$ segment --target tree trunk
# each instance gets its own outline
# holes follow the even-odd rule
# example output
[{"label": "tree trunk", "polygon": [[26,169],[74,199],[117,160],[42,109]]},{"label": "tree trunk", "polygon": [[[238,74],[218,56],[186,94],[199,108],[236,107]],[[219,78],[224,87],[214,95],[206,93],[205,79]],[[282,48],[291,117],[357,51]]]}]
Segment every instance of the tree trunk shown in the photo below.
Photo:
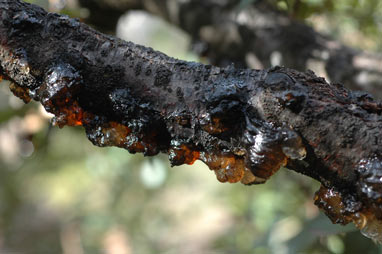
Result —
[{"label": "tree trunk", "polygon": [[240,181],[245,184],[263,183],[282,166],[314,178],[322,183],[322,188],[316,193],[315,202],[336,223],[346,224],[352,221],[370,237],[378,241],[382,241],[382,139],[380,133],[382,126],[382,104],[373,100],[369,95],[350,91],[341,85],[329,84],[322,78],[317,77],[311,72],[303,73],[290,69],[277,67],[265,70],[237,69],[231,66],[222,68],[174,59],[154,50],[99,33],[74,19],[46,12],[41,8],[16,0],[0,0],[0,74],[12,82],[11,88],[15,95],[27,102],[32,99],[41,102],[45,109],[55,115],[54,123],[61,127],[65,125],[82,125],[93,144],[100,146],[119,146],[133,153],[140,152],[152,156],[160,152],[168,154],[172,165],[191,164],[198,159],[204,161],[216,174],[219,181],[232,183]]}]

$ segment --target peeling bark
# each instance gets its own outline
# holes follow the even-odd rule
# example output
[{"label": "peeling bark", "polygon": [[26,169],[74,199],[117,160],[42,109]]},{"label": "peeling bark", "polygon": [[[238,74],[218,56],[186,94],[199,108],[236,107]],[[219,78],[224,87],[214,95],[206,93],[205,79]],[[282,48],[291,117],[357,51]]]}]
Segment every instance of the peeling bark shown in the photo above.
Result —
[{"label": "peeling bark", "polygon": [[322,186],[316,195],[315,202],[329,217],[333,222],[345,224],[353,221],[367,236],[382,242],[382,139],[380,134],[382,127],[382,104],[373,100],[369,94],[353,92],[340,85],[328,83],[311,72],[303,73],[290,69],[277,67],[265,70],[238,69],[231,66],[222,68],[174,59],[154,50],[99,33],[74,19],[47,12],[40,8],[17,0],[0,0],[0,74],[12,82],[12,91],[26,102],[32,99],[40,102],[47,110],[55,115],[54,123],[59,126],[83,126],[90,141],[97,146],[116,146],[127,149],[131,153],[141,152],[150,157],[160,152],[168,154],[172,165],[191,164],[198,159],[204,161],[222,182],[241,182],[245,184],[263,183],[283,166],[311,177],[321,182]]},{"label": "peeling bark", "polygon": [[[312,68],[310,63],[321,66],[322,70],[331,81],[341,83],[350,89],[367,91],[378,98],[382,98],[382,55],[370,52],[365,52],[351,48],[343,44],[315,31],[309,26],[293,20],[283,13],[275,10],[263,1],[256,1],[244,8],[240,8],[239,0],[216,1],[208,0],[192,0],[188,1],[168,0],[142,0],[140,6],[132,5],[134,1],[126,0],[118,4],[110,0],[91,1],[87,0],[79,0],[82,6],[89,8],[90,12],[96,11],[102,6],[106,13],[113,12],[115,17],[122,14],[122,11],[139,8],[159,16],[182,29],[192,37],[195,51],[209,60],[213,64],[219,66],[226,66],[232,63],[239,67],[266,68],[271,66],[271,57],[277,52],[280,58],[279,64],[302,71]],[[109,26],[114,26],[108,21],[103,22]],[[131,9],[127,7],[126,2],[130,2]],[[97,27],[103,26],[99,22]]]}]

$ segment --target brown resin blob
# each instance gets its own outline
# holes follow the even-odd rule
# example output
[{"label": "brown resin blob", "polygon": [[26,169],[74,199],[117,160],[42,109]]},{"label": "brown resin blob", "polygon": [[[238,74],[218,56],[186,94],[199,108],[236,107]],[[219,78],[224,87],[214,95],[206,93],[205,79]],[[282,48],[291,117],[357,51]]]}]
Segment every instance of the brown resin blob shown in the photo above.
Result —
[{"label": "brown resin blob", "polygon": [[[9,87],[11,91],[14,95],[22,100],[23,100],[24,103],[29,103],[31,101],[31,97],[29,95],[29,89],[18,86],[16,83],[12,82],[11,82],[9,86]],[[0,80],[1,82],[1,77]]]},{"label": "brown resin blob", "polygon": [[333,189],[329,189],[322,186],[316,193],[314,199],[317,206],[324,211],[326,215],[330,218],[333,223],[339,223],[344,225],[352,222],[360,229],[363,235],[370,238],[379,243],[382,243],[382,220],[377,218],[376,219],[374,208],[365,205],[354,203],[356,204],[351,204],[355,201],[348,201],[337,191]]},{"label": "brown resin blob", "polygon": [[200,152],[194,149],[192,149],[188,146],[184,144],[183,144],[179,146],[172,146],[169,150],[168,152],[170,160],[172,165],[180,165],[185,164],[192,165],[200,156]]},{"label": "brown resin blob", "polygon": [[147,135],[138,132],[134,132],[127,126],[114,121],[109,122],[105,119],[101,117],[93,117],[95,118],[85,124],[87,135],[89,139],[93,144],[101,147],[110,146],[115,146],[127,149],[131,153],[143,153],[150,156],[157,154],[159,152],[156,139],[156,132],[147,133]]},{"label": "brown resin blob", "polygon": [[234,183],[239,181],[244,177],[245,166],[244,159],[236,156],[230,153],[225,153],[215,154],[202,152],[200,158],[203,162],[207,164],[210,169],[215,171],[217,178],[220,182],[227,182]]},{"label": "brown resin blob", "polygon": [[326,215],[330,218],[333,223],[339,223],[345,225],[352,221],[352,217],[353,215],[346,211],[346,207],[343,201],[341,194],[335,190],[326,188],[322,186],[316,193],[314,199],[316,205],[325,211]]},{"label": "brown resin blob", "polygon": [[62,64],[50,69],[47,73],[44,83],[39,88],[37,92],[38,95],[42,104],[47,111],[54,114],[53,124],[57,125],[61,128],[66,125],[73,126],[83,125],[84,111],[79,105],[76,94],[81,85],[82,80],[81,77],[75,69],[69,65]]},{"label": "brown resin blob", "polygon": [[[31,101],[31,96],[30,98],[29,92],[30,92],[28,88],[26,88],[19,86],[14,82],[11,81],[9,84],[9,88],[10,90],[14,95],[22,100],[23,100],[23,102],[27,104],[28,103]],[[10,80],[7,77],[0,74],[0,82],[2,82],[4,80]]]},{"label": "brown resin blob", "polygon": [[79,126],[83,125],[84,118],[84,114],[83,109],[79,106],[77,101],[73,101],[71,105],[69,106],[60,108],[60,109],[55,111],[55,116],[52,120],[53,125],[58,126],[61,128],[66,125],[71,126]]},{"label": "brown resin blob", "polygon": [[282,147],[279,145],[275,145],[275,146],[267,148],[252,155],[252,162],[254,166],[253,169],[255,175],[264,179],[267,179],[277,172],[279,169],[287,164],[288,158],[282,151]]},{"label": "brown resin blob", "polygon": [[262,128],[260,129],[256,127],[252,119],[247,119],[247,129],[244,135],[247,146],[247,152],[246,163],[248,168],[252,171],[253,175],[262,179],[267,179],[275,173],[282,167],[286,165],[289,159],[295,159],[300,160],[304,159],[306,155],[306,151],[301,138],[296,132],[288,128],[276,128],[272,126],[266,126],[269,128]]}]

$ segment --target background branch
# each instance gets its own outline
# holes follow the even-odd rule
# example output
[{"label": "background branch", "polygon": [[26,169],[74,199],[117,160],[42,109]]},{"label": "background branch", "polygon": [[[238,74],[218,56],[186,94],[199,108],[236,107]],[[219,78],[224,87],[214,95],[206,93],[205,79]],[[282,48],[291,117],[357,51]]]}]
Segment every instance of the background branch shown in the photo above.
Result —
[{"label": "background branch", "polygon": [[90,0],[80,0],[81,5],[89,9],[91,14],[88,22],[93,23],[98,28],[105,28],[109,30],[117,24],[117,18],[103,20],[103,22],[94,23],[95,17],[102,16],[101,11],[114,17],[118,17],[128,10],[135,9],[141,9],[160,17],[182,29],[190,35],[193,41],[194,51],[200,55],[207,58],[212,64],[223,67],[234,63],[236,67],[268,68],[275,64],[289,67],[302,71],[316,68],[333,83],[341,83],[352,90],[363,90],[373,94],[376,98],[382,98],[382,55],[371,52],[366,52],[349,47],[316,31],[309,26],[293,19],[284,13],[276,10],[264,1],[255,1],[242,8],[239,0],[222,1],[200,0],[182,1],[172,0],[164,1],[148,0],[142,1],[138,4],[134,1],[122,1],[118,3],[107,0],[94,1]]}]

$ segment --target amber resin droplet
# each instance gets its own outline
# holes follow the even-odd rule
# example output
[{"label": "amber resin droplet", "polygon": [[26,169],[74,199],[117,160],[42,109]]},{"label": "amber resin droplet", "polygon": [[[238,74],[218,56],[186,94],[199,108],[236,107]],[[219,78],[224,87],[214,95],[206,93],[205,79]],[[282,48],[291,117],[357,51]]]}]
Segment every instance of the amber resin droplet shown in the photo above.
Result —
[{"label": "amber resin droplet", "polygon": [[[12,82],[11,82],[9,86],[9,87],[11,91],[14,95],[22,100],[23,100],[24,103],[29,103],[31,101],[31,97],[29,95],[29,89],[18,86],[16,83]],[[0,80],[1,82],[1,78],[0,76]]]},{"label": "amber resin droplet", "polygon": [[324,210],[326,214],[331,220],[334,223],[346,224],[352,221],[351,215],[346,212],[345,205],[342,200],[341,194],[333,189],[328,189],[322,186],[316,193],[314,198],[315,204],[320,208]]},{"label": "amber resin droplet", "polygon": [[215,171],[217,178],[220,182],[227,182],[234,183],[239,181],[243,178],[245,170],[245,166],[244,159],[236,156],[230,153],[225,153],[217,154],[202,152],[200,155],[200,160],[207,164],[210,169]]},{"label": "amber resin droplet", "polygon": [[55,111],[55,116],[52,121],[53,121],[53,125],[59,126],[61,128],[65,126],[65,125],[72,126],[79,126],[83,125],[84,116],[84,112],[82,108],[78,105],[78,102],[74,101],[69,105],[65,107],[61,107]]},{"label": "amber resin droplet", "polygon": [[[116,122],[109,122],[107,123],[102,124],[104,125],[98,127],[98,134],[97,132],[98,137],[98,141],[100,146],[116,146],[125,148],[127,145],[127,141],[126,139],[131,132],[131,131],[127,126],[120,124]],[[137,144],[132,148],[135,150],[139,151],[143,150],[143,148],[141,144]]]},{"label": "amber resin droplet", "polygon": [[324,210],[325,214],[330,218],[333,223],[337,223],[345,225],[352,221],[361,231],[361,233],[379,243],[382,243],[382,219],[378,219],[375,215],[375,211],[372,207],[368,207],[367,205],[356,204],[352,204],[350,209],[344,201],[344,197],[337,191],[333,189],[328,189],[321,185],[321,188],[316,192],[314,200],[316,205],[321,209]]},{"label": "amber resin droplet", "polygon": [[246,185],[258,184],[262,184],[266,182],[267,179],[259,177],[260,176],[254,176],[250,169],[249,168],[245,168],[244,170],[244,174],[240,182]]},{"label": "amber resin droplet", "polygon": [[179,146],[173,146],[173,147],[169,149],[169,158],[171,162],[172,165],[180,165],[185,164],[192,165],[200,156],[200,152],[196,150],[190,148],[186,145],[183,144]]}]

